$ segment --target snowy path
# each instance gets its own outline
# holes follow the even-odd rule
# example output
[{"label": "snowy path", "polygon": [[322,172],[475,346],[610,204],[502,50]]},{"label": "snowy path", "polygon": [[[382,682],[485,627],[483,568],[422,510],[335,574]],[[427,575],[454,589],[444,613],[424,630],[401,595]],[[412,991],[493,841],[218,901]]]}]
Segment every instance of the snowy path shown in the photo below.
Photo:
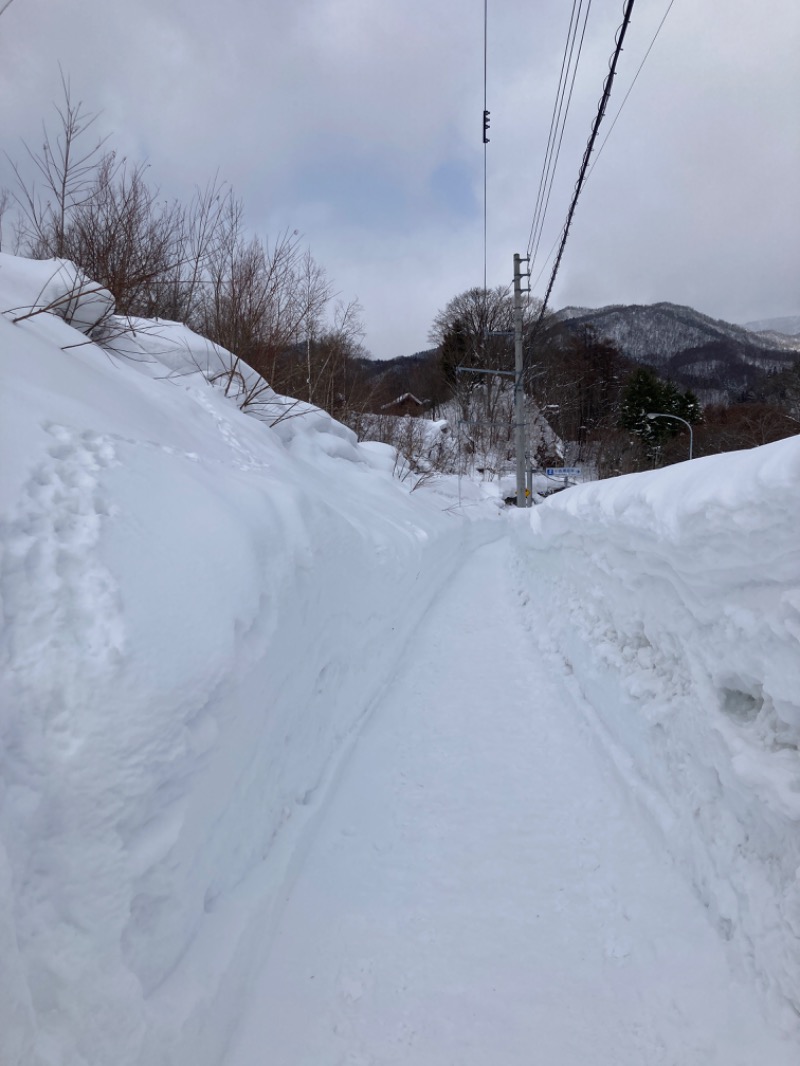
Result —
[{"label": "snowy path", "polygon": [[429,613],[409,648],[405,663],[363,732],[313,835],[305,861],[287,901],[266,967],[254,985],[243,1024],[224,1066],[488,1066],[508,1066],[787,1065],[797,1061],[797,1049],[771,1033],[743,976],[734,974],[723,943],[597,747],[564,683],[546,677],[547,667],[521,622],[510,582],[506,541],[477,551]]}]

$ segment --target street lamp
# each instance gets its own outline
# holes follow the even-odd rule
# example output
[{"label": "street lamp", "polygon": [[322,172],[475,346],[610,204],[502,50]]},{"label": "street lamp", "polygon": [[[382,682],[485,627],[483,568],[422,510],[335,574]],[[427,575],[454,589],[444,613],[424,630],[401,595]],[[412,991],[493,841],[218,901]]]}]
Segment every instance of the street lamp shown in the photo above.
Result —
[{"label": "street lamp", "polygon": [[677,420],[685,425],[689,430],[690,439],[689,444],[689,460],[693,459],[693,432],[691,424],[685,419],[679,416],[673,414],[653,413],[647,413],[645,416],[646,419],[651,421],[655,419],[661,418]]}]

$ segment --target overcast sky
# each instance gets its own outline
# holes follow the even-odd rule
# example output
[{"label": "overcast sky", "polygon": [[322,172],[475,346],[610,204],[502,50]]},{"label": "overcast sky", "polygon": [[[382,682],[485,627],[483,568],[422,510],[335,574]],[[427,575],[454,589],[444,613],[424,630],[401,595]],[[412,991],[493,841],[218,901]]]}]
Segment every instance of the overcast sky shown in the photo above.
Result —
[{"label": "overcast sky", "polygon": [[[483,282],[483,0],[80,0],[15,0],[0,18],[0,125],[5,150],[18,159],[21,137],[35,145],[60,93],[59,62],[87,109],[101,111],[100,126],[132,160],[149,160],[152,177],[166,195],[186,198],[218,171],[242,196],[251,228],[269,236],[288,226],[301,232],[346,299],[357,295],[364,307],[367,347],[380,358],[424,349],[433,315],[453,294]],[[766,7],[748,0],[677,0],[581,198],[552,300],[553,305],[674,301],[733,322],[800,312],[800,6],[796,0],[776,0]],[[489,0],[488,284],[510,281],[513,255],[527,244],[571,5],[565,0]],[[622,14],[622,0],[594,0],[536,275],[562,226]],[[637,0],[601,140],[633,77],[670,0]],[[1,161],[0,185],[12,183],[5,161]],[[543,296],[547,270],[533,294]]]}]

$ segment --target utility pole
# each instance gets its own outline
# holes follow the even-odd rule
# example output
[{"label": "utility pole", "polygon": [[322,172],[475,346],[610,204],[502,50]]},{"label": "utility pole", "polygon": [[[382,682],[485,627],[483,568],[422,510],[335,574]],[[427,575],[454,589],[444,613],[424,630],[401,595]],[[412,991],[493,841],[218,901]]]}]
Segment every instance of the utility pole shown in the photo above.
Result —
[{"label": "utility pole", "polygon": [[518,507],[528,507],[531,502],[527,494],[526,475],[526,431],[525,400],[523,384],[523,317],[522,298],[523,292],[529,292],[530,288],[522,289],[522,277],[530,278],[530,272],[522,273],[521,262],[529,263],[529,257],[523,257],[514,253],[514,295],[513,312],[515,359],[514,392],[515,439],[516,461],[516,499]]}]

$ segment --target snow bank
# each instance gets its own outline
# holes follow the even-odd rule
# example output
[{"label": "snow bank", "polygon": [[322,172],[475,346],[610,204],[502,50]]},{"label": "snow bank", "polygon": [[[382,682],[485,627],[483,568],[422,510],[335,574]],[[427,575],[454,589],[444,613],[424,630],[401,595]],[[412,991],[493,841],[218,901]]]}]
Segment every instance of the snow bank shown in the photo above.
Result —
[{"label": "snow bank", "polygon": [[587,698],[587,712],[626,776],[658,817],[670,849],[687,867],[721,934],[746,948],[763,980],[800,1010],[800,550],[800,436],[750,451],[711,457],[657,471],[573,488],[536,508],[531,517],[533,535],[519,539],[525,584],[552,615],[552,643]]},{"label": "snow bank", "polygon": [[114,300],[110,291],[88,278],[72,261],[57,258],[43,261],[26,260],[0,252],[0,313],[12,319],[33,315],[46,311],[59,316],[79,331],[88,334],[102,321],[113,312]]},{"label": "snow bank", "polygon": [[[353,434],[323,413],[265,392],[279,413],[250,419],[197,369],[197,355],[214,347],[176,324],[116,323],[112,357],[49,312],[18,322],[0,314],[0,452],[4,458],[0,492],[0,1055],[3,1066],[155,1066],[220,1063],[242,991],[265,945],[304,830],[321,805],[326,786],[374,699],[390,677],[405,640],[470,543],[494,536],[494,528],[457,519],[392,480],[385,447],[359,447]],[[0,288],[4,309],[30,302],[35,265],[3,256]]]}]

